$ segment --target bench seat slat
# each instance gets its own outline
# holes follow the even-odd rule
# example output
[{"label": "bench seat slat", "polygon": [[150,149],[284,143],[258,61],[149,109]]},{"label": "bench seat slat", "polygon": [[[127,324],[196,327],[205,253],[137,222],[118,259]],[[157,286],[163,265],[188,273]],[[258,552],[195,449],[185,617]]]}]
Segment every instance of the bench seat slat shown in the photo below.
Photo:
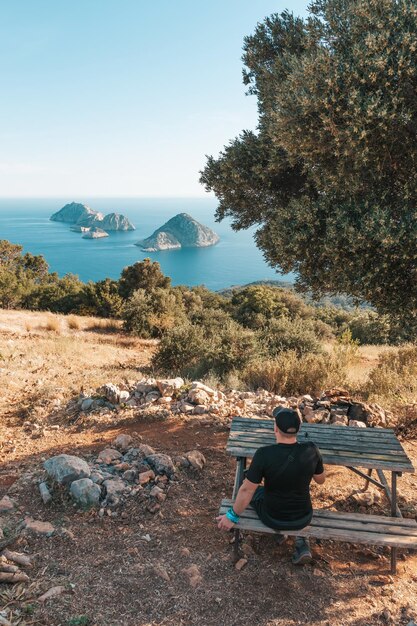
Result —
[{"label": "bench seat slat", "polygon": [[[401,518],[394,518],[325,511],[314,511],[313,518],[310,525],[301,530],[287,531],[282,531],[282,534],[340,540],[355,543],[359,543],[417,549],[417,523],[413,520],[405,520]],[[258,517],[252,507],[248,507],[241,517],[237,528],[255,532],[274,534],[279,532],[264,525]],[[227,499],[222,501],[220,514],[224,513],[234,501]]]},{"label": "bench seat slat", "polygon": [[[322,436],[315,434],[305,438],[303,434],[297,438],[299,443],[304,443],[313,442],[317,445],[324,445],[327,443],[349,446],[356,445],[365,448],[371,448],[397,451],[403,454],[403,449],[401,445],[398,441],[380,441],[368,439],[360,439],[354,436],[346,437],[338,437],[335,443],[335,438],[328,435]],[[229,437],[229,441],[264,441],[268,443],[275,443],[276,441],[273,433],[254,433],[250,431],[231,431]]]}]

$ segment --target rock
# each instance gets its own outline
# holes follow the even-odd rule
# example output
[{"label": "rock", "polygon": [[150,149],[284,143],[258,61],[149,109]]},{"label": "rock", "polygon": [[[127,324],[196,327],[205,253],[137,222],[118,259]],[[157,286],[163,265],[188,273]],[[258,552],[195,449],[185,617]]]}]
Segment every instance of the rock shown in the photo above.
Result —
[{"label": "rock", "polygon": [[211,400],[211,396],[205,391],[201,389],[191,389],[188,393],[188,400],[193,403],[199,405],[204,405],[209,404]]},{"label": "rock", "polygon": [[122,452],[126,452],[129,448],[133,442],[133,438],[128,434],[120,434],[113,440],[112,445],[116,448],[120,449]]},{"label": "rock", "polygon": [[331,399],[340,397],[347,398],[349,397],[349,393],[346,389],[340,388],[333,388],[323,392],[320,399]]},{"label": "rock", "polygon": [[122,458],[122,454],[117,450],[110,448],[106,448],[100,452],[97,458],[97,461],[108,465],[112,464],[115,461],[117,461]]},{"label": "rock", "polygon": [[141,394],[146,394],[152,391],[157,389],[156,379],[150,378],[150,379],[146,379],[139,382],[136,386],[136,391],[140,393]]},{"label": "rock", "polygon": [[162,566],[158,564],[158,565],[153,566],[152,569],[153,573],[167,582],[170,582],[170,578],[166,569]]},{"label": "rock", "polygon": [[235,565],[235,570],[236,568],[239,572],[241,570],[247,565],[248,561],[246,558],[242,558],[238,560]]},{"label": "rock", "polygon": [[154,497],[158,502],[162,502],[166,499],[166,495],[164,491],[159,487],[158,486],[154,486],[150,492],[150,496]]},{"label": "rock", "polygon": [[152,391],[148,393],[147,393],[145,397],[146,404],[147,403],[151,403],[155,402],[160,399],[160,395],[159,391]]},{"label": "rock", "polygon": [[158,503],[154,502],[155,503],[148,503],[146,507],[148,511],[152,514],[156,514],[160,509],[160,505]]},{"label": "rock", "polygon": [[146,484],[155,478],[155,474],[153,470],[149,470],[144,472],[139,473],[138,480],[140,485],[142,485]]},{"label": "rock", "polygon": [[364,506],[371,506],[374,504],[379,502],[381,498],[379,492],[369,491],[364,492],[356,493],[352,494],[352,496],[359,505]]},{"label": "rock", "polygon": [[52,496],[50,492],[46,483],[42,481],[39,485],[39,490],[42,500],[45,503],[43,504],[47,504],[52,500]]},{"label": "rock", "polygon": [[330,420],[330,413],[326,410],[319,409],[317,410],[311,410],[310,407],[305,407],[303,413],[305,420],[309,423],[328,423]]},{"label": "rock", "polygon": [[307,394],[302,396],[301,401],[305,403],[314,403],[314,400],[311,395]]},{"label": "rock", "polygon": [[191,553],[189,549],[185,547],[180,550],[180,553],[182,556],[189,557],[191,556]]},{"label": "rock", "polygon": [[97,227],[91,227],[87,232],[83,233],[82,238],[85,239],[93,239],[104,238],[109,236],[107,232]]},{"label": "rock", "polygon": [[170,478],[174,477],[175,472],[175,468],[173,463],[171,457],[165,454],[160,454],[152,454],[146,457],[145,460],[157,474],[162,474],[166,475]]},{"label": "rock", "polygon": [[[90,473],[90,478],[93,482],[97,484],[101,484],[105,478],[103,474],[103,473],[100,472],[96,470],[92,470],[91,475]],[[105,477],[110,477],[108,476],[107,476]]]},{"label": "rock", "polygon": [[66,590],[64,586],[56,586],[51,588],[46,592],[39,597],[38,598],[38,602],[44,602],[47,600],[62,594]]},{"label": "rock", "polygon": [[108,503],[115,504],[119,502],[120,497],[124,494],[127,489],[126,485],[122,479],[118,477],[113,477],[115,478],[105,480],[103,484],[106,489],[106,499]]},{"label": "rock", "polygon": [[167,405],[171,403],[173,399],[169,396],[165,396],[167,397],[161,397],[157,400],[157,404],[162,405]]},{"label": "rock", "polygon": [[14,508],[14,504],[12,500],[11,500],[9,496],[5,495],[0,501],[0,513],[6,513],[12,511]]},{"label": "rock", "polygon": [[355,419],[350,419],[348,423],[349,426],[352,427],[357,427],[366,428],[366,424],[362,421],[354,420]]},{"label": "rock", "polygon": [[120,390],[115,384],[109,383],[104,385],[99,389],[99,393],[105,397],[110,403],[115,405],[119,403],[120,397]]},{"label": "rock", "polygon": [[184,380],[178,376],[177,378],[169,379],[157,380],[156,383],[159,390],[162,396],[171,396],[179,389],[184,385]]},{"label": "rock", "polygon": [[214,231],[198,222],[186,213],[181,213],[172,218],[157,230],[149,237],[136,243],[136,244],[146,251],[153,251],[174,249],[178,249],[184,247],[205,247],[214,245],[219,241],[219,237]]},{"label": "rock", "polygon": [[188,576],[190,585],[194,588],[198,586],[202,581],[202,577],[199,569],[197,565],[193,564],[191,566],[182,570],[187,576]]},{"label": "rock", "polygon": [[84,478],[71,482],[70,493],[72,497],[81,507],[86,508],[96,506],[99,504],[101,493],[100,487],[88,478]]},{"label": "rock", "polygon": [[52,457],[44,462],[44,466],[49,476],[59,483],[65,485],[81,478],[88,478],[91,472],[88,464],[81,458],[75,456],[64,454],[63,454]]},{"label": "rock", "polygon": [[136,479],[137,475],[137,471],[133,469],[129,469],[124,472],[122,476],[123,480],[130,482],[132,482]]},{"label": "rock", "polygon": [[94,402],[94,399],[92,398],[87,398],[83,400],[81,404],[81,410],[84,412],[86,412],[90,410],[91,409]]},{"label": "rock", "polygon": [[331,424],[341,426],[347,426],[348,424],[348,420],[347,416],[343,415],[341,415],[335,414],[337,415],[332,415],[330,419],[331,423]]},{"label": "rock", "polygon": [[208,394],[211,397],[215,397],[218,393],[213,389],[199,381],[193,381],[191,385],[191,390],[197,389],[201,390]]},{"label": "rock", "polygon": [[[205,406],[203,405],[198,405],[194,407],[193,412],[194,415],[202,415],[207,413],[209,409]],[[210,408],[211,410],[211,407]]]},{"label": "rock", "polygon": [[180,412],[185,414],[192,413],[194,412],[195,406],[192,404],[183,401],[180,405]]},{"label": "rock", "polygon": [[197,450],[193,450],[191,451],[186,453],[185,456],[188,461],[193,468],[198,470],[202,470],[206,462],[204,455],[199,451]]},{"label": "rock", "polygon": [[122,404],[126,403],[129,399],[130,398],[130,394],[128,391],[124,390],[123,390],[121,391],[120,392],[119,399],[119,403]]},{"label": "rock", "polygon": [[51,523],[38,520],[34,520],[31,518],[25,518],[25,529],[30,532],[33,532],[34,534],[43,535],[48,537],[52,536],[55,531],[54,527]]}]

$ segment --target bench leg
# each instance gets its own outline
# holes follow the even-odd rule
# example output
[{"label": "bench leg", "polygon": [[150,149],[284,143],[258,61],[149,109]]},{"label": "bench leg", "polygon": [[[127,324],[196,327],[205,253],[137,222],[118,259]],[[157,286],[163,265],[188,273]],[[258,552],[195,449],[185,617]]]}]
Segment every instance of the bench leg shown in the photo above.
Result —
[{"label": "bench leg", "polygon": [[[396,472],[392,472],[391,477],[392,475],[391,486],[391,515],[394,517],[398,516],[397,513],[397,476]],[[393,547],[391,549],[391,573],[396,575],[397,567],[397,548]]]},{"label": "bench leg", "polygon": [[[369,487],[370,481],[368,480],[366,480],[365,483],[363,490],[363,491],[367,491],[368,487]],[[372,468],[369,468],[367,472],[367,476],[370,477],[371,477],[373,470]]]}]

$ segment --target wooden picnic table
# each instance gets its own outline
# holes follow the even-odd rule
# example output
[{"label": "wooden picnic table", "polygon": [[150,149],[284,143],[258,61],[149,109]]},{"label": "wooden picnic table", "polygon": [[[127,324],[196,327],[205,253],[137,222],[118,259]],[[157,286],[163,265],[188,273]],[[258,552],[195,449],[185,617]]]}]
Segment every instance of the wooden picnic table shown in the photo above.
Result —
[{"label": "wooden picnic table", "polygon": [[[303,423],[297,436],[298,443],[312,441],[318,446],[325,464],[343,466],[366,480],[365,489],[372,483],[385,492],[390,503],[392,517],[402,517],[397,501],[397,478],[404,472],[414,473],[415,469],[392,429],[350,427],[322,424],[311,424]],[[233,417],[226,452],[237,459],[237,466],[233,494],[234,499],[243,480],[247,459],[252,458],[258,448],[276,443],[273,419],[265,419]],[[392,549],[392,566],[395,570],[396,556],[396,549]],[[384,471],[391,473],[391,485],[388,484]],[[378,480],[371,475],[375,469]],[[359,467],[367,469],[366,475]]]}]

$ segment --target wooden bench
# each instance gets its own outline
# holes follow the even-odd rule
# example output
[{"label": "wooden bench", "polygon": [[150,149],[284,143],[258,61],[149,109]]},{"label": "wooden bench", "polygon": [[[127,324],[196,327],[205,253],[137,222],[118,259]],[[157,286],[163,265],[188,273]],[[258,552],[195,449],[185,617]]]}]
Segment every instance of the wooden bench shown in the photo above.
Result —
[{"label": "wooden bench", "polygon": [[[234,526],[237,531],[242,530],[259,533],[276,534],[281,534],[347,542],[352,543],[385,546],[395,548],[417,549],[417,522],[411,519],[344,512],[339,512],[324,510],[314,510],[312,521],[310,525],[301,530],[293,530],[277,531],[263,524],[253,507],[248,507],[240,517],[240,522]],[[220,515],[224,515],[235,500],[229,499],[224,499],[219,510]],[[238,533],[235,539],[235,548],[237,552],[239,538]]]}]

